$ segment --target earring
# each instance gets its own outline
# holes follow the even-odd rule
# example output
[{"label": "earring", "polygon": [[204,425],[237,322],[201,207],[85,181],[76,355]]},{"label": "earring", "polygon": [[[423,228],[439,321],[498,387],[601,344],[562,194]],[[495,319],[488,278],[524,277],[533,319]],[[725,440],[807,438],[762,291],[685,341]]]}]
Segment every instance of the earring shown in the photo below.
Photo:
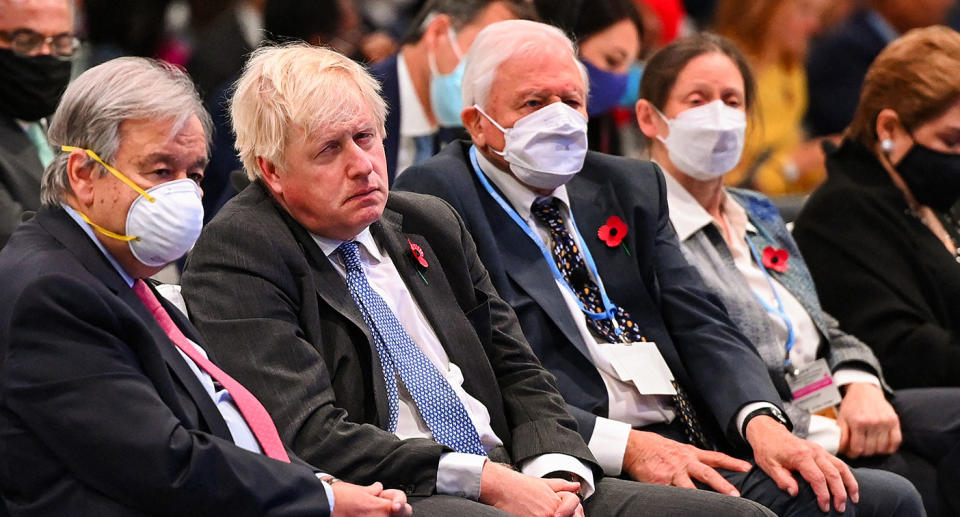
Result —
[{"label": "earring", "polygon": [[881,142],[881,148],[884,152],[889,154],[889,153],[893,151],[894,147],[894,143],[891,139],[887,138],[889,139],[883,139]]}]

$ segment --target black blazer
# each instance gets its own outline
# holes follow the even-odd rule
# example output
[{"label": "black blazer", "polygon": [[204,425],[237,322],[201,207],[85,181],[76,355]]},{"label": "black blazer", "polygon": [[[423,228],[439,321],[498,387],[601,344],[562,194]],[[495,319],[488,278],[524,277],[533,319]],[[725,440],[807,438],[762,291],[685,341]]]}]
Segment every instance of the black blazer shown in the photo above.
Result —
[{"label": "black blazer", "polygon": [[[62,209],[44,209],[16,232],[0,256],[0,341],[4,348],[0,406],[0,477],[4,499],[12,515],[129,515],[152,514],[239,515],[327,515],[328,507],[324,489],[311,468],[301,463],[287,464],[236,447],[216,405],[150,313],[76,223]],[[180,312],[160,298],[165,308],[186,336],[205,347],[199,335]]]},{"label": "black blazer", "polygon": [[827,159],[828,179],[809,199],[797,219],[794,234],[812,274],[824,309],[836,317],[841,327],[872,347],[882,366],[886,379],[895,389],[934,386],[960,386],[960,265],[933,233],[911,213],[901,191],[894,184],[886,171],[869,150],[857,143],[847,142]]},{"label": "black blazer", "polygon": [[[434,494],[439,456],[450,449],[430,439],[400,439],[384,429],[388,420],[386,391],[375,345],[343,279],[307,232],[277,204],[259,181],[227,203],[205,230],[188,259],[181,284],[191,316],[221,360],[262,400],[277,422],[283,439],[299,454],[325,471],[358,483],[380,482],[419,497]],[[505,445],[490,452],[490,458],[515,464],[544,453],[567,453],[594,467],[595,461],[578,433],[550,374],[541,367],[524,339],[511,308],[497,295],[472,241],[453,209],[438,199],[407,193],[391,193],[383,217],[371,227],[373,236],[390,257],[450,357],[463,370],[465,390],[486,406],[493,429]],[[408,241],[421,246],[429,266],[419,272]]]},{"label": "black blazer", "polygon": [[0,114],[0,249],[4,246],[7,240],[21,222],[21,217],[25,211],[37,211],[40,206],[40,184],[43,172],[43,167],[39,159],[36,148],[22,128],[11,118]]},{"label": "black blazer", "polygon": [[[691,392],[701,409],[707,429],[719,427],[736,435],[733,423],[740,407],[754,401],[766,401],[779,405],[780,398],[770,382],[765,365],[744,336],[732,325],[720,300],[708,292],[695,268],[686,262],[668,216],[665,184],[659,169],[652,164],[589,152],[583,168],[567,185],[572,211],[577,225],[592,254],[610,299],[629,312],[649,340],[655,341],[676,379]],[[590,361],[586,346],[540,251],[480,184],[468,159],[469,142],[457,142],[421,166],[410,167],[398,180],[395,189],[434,194],[446,200],[459,212],[477,244],[480,256],[501,296],[516,310],[525,335],[545,367],[558,378],[561,391],[580,424],[580,433],[589,441],[596,417],[608,415],[607,391],[597,370]],[[597,237],[597,230],[613,215],[620,217],[629,227],[624,243],[630,251],[629,256],[622,247],[609,247]]]}]

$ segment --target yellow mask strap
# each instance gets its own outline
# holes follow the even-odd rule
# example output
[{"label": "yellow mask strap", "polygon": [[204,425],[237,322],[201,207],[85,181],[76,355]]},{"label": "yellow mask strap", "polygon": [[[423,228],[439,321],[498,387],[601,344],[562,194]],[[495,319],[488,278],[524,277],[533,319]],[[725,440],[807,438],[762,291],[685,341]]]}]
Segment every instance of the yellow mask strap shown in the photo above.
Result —
[{"label": "yellow mask strap", "polygon": [[[115,176],[133,189],[151,203],[155,202],[155,199],[118,170],[105,162],[92,150],[71,146],[61,146],[62,151],[70,152],[76,150],[84,151],[88,156],[100,164]],[[122,238],[126,236],[115,237],[118,235],[102,228],[96,225],[83,216],[87,222],[105,234],[122,240],[131,240]]]},{"label": "yellow mask strap", "polygon": [[98,225],[91,220],[84,214],[78,211],[77,213],[83,218],[83,220],[93,227],[93,228],[101,233],[115,239],[126,242],[135,240],[138,241],[141,239],[139,237],[124,235],[119,234],[106,229]]}]

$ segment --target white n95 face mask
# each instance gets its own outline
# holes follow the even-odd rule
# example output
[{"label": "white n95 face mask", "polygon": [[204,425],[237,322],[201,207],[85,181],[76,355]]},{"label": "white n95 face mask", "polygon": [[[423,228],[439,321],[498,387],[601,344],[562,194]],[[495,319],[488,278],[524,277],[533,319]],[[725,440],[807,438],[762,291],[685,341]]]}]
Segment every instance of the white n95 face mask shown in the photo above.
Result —
[{"label": "white n95 face mask", "polygon": [[563,102],[555,102],[517,120],[512,128],[503,128],[478,106],[473,106],[504,134],[505,143],[503,151],[492,150],[508,161],[511,170],[521,182],[539,189],[553,190],[569,181],[583,166],[587,150],[587,118]]},{"label": "white n95 face mask", "polygon": [[183,256],[193,245],[199,236],[203,223],[203,208],[200,189],[194,180],[182,179],[160,184],[145,191],[155,200],[151,202],[141,195],[132,203],[127,216],[125,234],[137,237],[128,243],[135,258],[147,266],[155,267],[167,264]]},{"label": "white n95 face mask", "polygon": [[669,135],[665,138],[658,135],[658,139],[665,144],[671,161],[681,171],[697,180],[706,181],[718,178],[733,169],[739,161],[743,152],[746,123],[746,117],[744,112],[726,105],[723,101],[718,100],[708,104],[685,110],[670,120],[657,109],[657,112],[669,126]]}]

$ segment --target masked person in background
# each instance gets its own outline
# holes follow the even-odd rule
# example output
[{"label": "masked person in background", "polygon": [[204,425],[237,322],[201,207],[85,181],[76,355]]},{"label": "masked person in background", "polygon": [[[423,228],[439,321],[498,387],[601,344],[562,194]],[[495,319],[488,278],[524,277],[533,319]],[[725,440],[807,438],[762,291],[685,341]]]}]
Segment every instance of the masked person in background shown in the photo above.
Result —
[{"label": "masked person in background", "polygon": [[589,78],[588,115],[588,141],[590,150],[619,155],[623,153],[620,135],[620,126],[626,124],[631,126],[632,111],[639,85],[642,68],[638,60],[641,53],[641,42],[643,35],[643,25],[634,0],[535,0],[535,5],[544,20],[564,30],[578,45],[579,56],[588,73]]},{"label": "masked person in background", "polygon": [[[498,292],[515,309],[523,331],[544,367],[559,379],[559,387],[585,441],[607,474],[645,482],[694,488],[696,481],[714,490],[759,502],[780,515],[807,515],[846,510],[862,515],[915,515],[923,513],[917,492],[900,476],[864,469],[853,474],[841,461],[817,445],[792,435],[778,394],[759,356],[684,258],[668,218],[663,177],[656,165],[587,151],[587,76],[569,39],[554,27],[525,20],[494,23],[479,34],[466,58],[463,119],[473,141],[453,143],[428,163],[411,168],[400,177],[395,188],[431,194],[448,201],[462,216]],[[736,451],[746,445],[753,455]]]},{"label": "masked person in background", "polygon": [[462,108],[460,92],[463,67],[462,59],[477,33],[488,24],[501,20],[536,17],[533,8],[524,0],[430,0],[425,3],[402,42],[400,52],[371,68],[372,75],[381,83],[383,95],[388,105],[384,145],[389,183],[409,166],[424,161],[440,150],[442,144],[455,139],[462,134],[459,115]]},{"label": "masked person in background", "polygon": [[0,115],[0,249],[20,222],[24,212],[37,210],[40,206],[40,180],[44,169],[52,160],[54,155],[46,139],[47,117],[52,114],[70,78],[71,60],[79,44],[74,35],[74,22],[70,0],[0,0]]},{"label": "masked person in background", "polygon": [[[732,320],[751,341],[764,360],[793,424],[793,434],[818,444],[855,465],[892,470],[910,479],[922,494],[928,515],[956,515],[956,511],[943,507],[937,491],[938,462],[955,448],[960,434],[960,389],[893,391],[885,384],[879,363],[868,346],[839,327],[836,320],[821,309],[811,276],[786,226],[769,200],[759,192],[723,188],[724,176],[735,167],[743,149],[748,116],[757,101],[754,81],[743,55],[726,39],[707,34],[681,39],[652,56],[637,110],[639,125],[649,139],[653,157],[664,169],[671,220],[688,259],[697,267],[708,288],[722,300]],[[952,492],[950,477],[955,473],[941,465],[940,486]]]},{"label": "masked person in background", "polygon": [[288,453],[272,421],[256,397],[209,359],[199,333],[173,305],[160,299],[145,279],[191,247],[203,224],[200,183],[207,160],[210,121],[187,74],[171,65],[141,58],[119,58],[85,71],[67,90],[50,127],[50,140],[64,147],[43,176],[43,207],[33,219],[20,226],[0,255],[0,343],[4,369],[0,407],[0,483],[10,515],[267,515],[286,516],[369,515],[400,517],[411,514],[402,492],[338,482]]}]

